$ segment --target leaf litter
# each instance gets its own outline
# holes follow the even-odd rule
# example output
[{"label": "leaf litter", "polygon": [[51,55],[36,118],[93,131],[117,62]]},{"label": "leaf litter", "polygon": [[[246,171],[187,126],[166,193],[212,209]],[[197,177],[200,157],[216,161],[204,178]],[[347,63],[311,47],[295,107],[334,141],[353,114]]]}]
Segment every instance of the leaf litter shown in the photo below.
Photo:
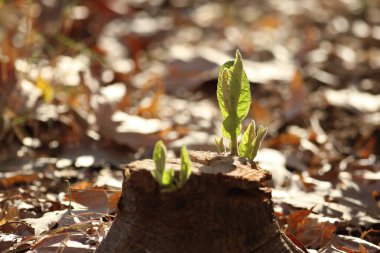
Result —
[{"label": "leaf litter", "polygon": [[[379,69],[380,13],[379,1],[309,1],[275,0],[262,3],[240,0],[233,3],[201,2],[193,5],[185,1],[93,1],[83,0],[67,6],[63,3],[9,1],[0,4],[1,77],[0,88],[0,251],[93,252],[107,232],[117,210],[117,204],[121,189],[124,164],[134,160],[151,157],[154,143],[160,138],[178,155],[182,144],[191,149],[215,151],[214,140],[220,133],[221,115],[217,112],[216,87],[219,65],[233,58],[236,47],[242,53],[253,100],[248,119],[242,122],[244,131],[253,117],[259,123],[268,127],[268,134],[257,156],[258,165],[272,172],[272,193],[277,220],[292,240],[310,252],[378,252],[380,241],[380,162]],[[71,198],[65,180],[70,182]]]}]

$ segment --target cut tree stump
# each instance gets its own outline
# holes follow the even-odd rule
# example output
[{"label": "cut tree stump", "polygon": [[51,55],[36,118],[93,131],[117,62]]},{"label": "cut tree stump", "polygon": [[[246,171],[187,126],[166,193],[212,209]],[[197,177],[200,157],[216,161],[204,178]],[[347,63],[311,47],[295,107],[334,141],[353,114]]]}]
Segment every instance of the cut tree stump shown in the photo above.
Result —
[{"label": "cut tree stump", "polygon": [[[304,252],[296,246],[281,232],[275,219],[271,198],[271,189],[265,184],[271,177],[270,173],[257,167],[254,163],[245,163],[244,159],[208,152],[190,151],[193,172],[189,180],[182,189],[172,192],[162,192],[150,173],[154,168],[154,162],[150,160],[142,160],[128,164],[125,171],[122,194],[119,202],[117,215],[106,237],[101,243],[96,252],[101,253],[130,253],[134,252],[165,253],[242,253],[246,252],[263,253]],[[172,167],[178,172],[180,167],[180,159],[167,160],[166,167]]]}]

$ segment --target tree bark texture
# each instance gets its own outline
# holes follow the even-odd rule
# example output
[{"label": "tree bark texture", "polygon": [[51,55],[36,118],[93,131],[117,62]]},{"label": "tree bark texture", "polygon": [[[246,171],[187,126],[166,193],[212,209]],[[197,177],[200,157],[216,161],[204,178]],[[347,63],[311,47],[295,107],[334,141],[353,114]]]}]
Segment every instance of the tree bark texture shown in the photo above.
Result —
[{"label": "tree bark texture", "polygon": [[[253,163],[247,163],[243,160],[232,156],[220,155],[208,152],[190,151],[193,172],[187,183],[182,189],[172,192],[162,192],[149,172],[155,168],[152,160],[137,161],[127,165],[124,178],[122,195],[119,201],[118,213],[109,232],[98,248],[96,252],[101,253],[130,253],[134,252],[169,253],[273,253],[303,252],[281,233],[274,217],[270,190],[265,183],[271,178],[270,173],[259,168]],[[172,167],[178,171],[180,167],[180,159],[167,160],[166,167]]]}]

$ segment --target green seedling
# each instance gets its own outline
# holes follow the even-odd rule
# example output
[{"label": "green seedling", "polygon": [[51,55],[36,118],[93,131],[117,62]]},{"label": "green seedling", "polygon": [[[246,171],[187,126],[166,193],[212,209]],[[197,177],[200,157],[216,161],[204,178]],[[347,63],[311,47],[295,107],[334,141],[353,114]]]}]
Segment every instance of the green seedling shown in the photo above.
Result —
[{"label": "green seedling", "polygon": [[239,155],[244,158],[246,158],[250,160],[253,160],[256,156],[261,143],[267,132],[267,129],[260,125],[257,131],[256,130],[256,125],[254,120],[252,120],[243,135],[242,138],[241,142],[239,146]]},{"label": "green seedling", "polygon": [[235,61],[229,61],[222,65],[219,73],[217,91],[217,96],[223,119],[222,128],[222,132],[223,136],[230,140],[231,154],[234,155],[238,155],[238,144],[237,140],[241,130],[241,123],[248,113],[251,101],[249,83],[243,68],[242,57],[237,49]]},{"label": "green seedling", "polygon": [[182,145],[181,154],[181,168],[178,177],[175,177],[174,168],[166,168],[166,157],[167,151],[164,144],[161,140],[156,143],[153,153],[153,159],[155,164],[155,168],[152,172],[152,175],[158,184],[166,190],[174,190],[182,188],[185,185],[191,174],[191,164],[186,147]]},{"label": "green seedling", "polygon": [[178,188],[182,188],[185,184],[189,178],[191,174],[191,164],[189,156],[187,150],[185,146],[182,146],[181,153],[181,168],[179,176],[179,179],[177,183]]},{"label": "green seedling", "polygon": [[[222,135],[226,138],[230,140],[230,146],[231,154],[252,160],[254,159],[256,155],[261,143],[267,132],[267,128],[260,126],[256,132],[256,123],[253,120],[244,133],[240,144],[238,147],[238,138],[241,134],[242,127],[241,124],[244,119],[248,114],[251,103],[250,86],[245,72],[243,66],[242,58],[240,53],[237,49],[236,53],[236,57],[234,61],[228,61],[221,66],[219,73],[217,91],[217,96],[223,119],[222,128]],[[219,153],[225,152],[225,148],[223,142],[223,138],[216,138],[216,145]]]},{"label": "green seedling", "polygon": [[215,140],[218,153],[222,153],[226,152],[223,140],[223,138],[220,138],[216,137]]},{"label": "green seedling", "polygon": [[72,196],[71,185],[69,181],[70,180],[65,180],[65,181],[68,185],[69,200],[68,211],[68,215],[70,216],[73,214],[71,213],[72,207]]},{"label": "green seedling", "polygon": [[162,186],[167,187],[171,185],[173,181],[174,176],[174,172],[173,168],[165,168],[167,150],[163,142],[162,141],[158,141],[155,146],[153,153],[153,158],[155,165],[155,170],[152,171],[152,174],[156,181]]}]

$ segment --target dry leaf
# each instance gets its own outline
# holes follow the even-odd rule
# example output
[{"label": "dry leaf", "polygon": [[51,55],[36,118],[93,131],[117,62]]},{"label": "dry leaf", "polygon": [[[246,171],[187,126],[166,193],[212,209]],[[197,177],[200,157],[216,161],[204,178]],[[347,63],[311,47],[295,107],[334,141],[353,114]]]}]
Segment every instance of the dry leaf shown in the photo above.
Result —
[{"label": "dry leaf", "polygon": [[64,217],[68,215],[68,210],[60,210],[62,211],[57,211],[49,212],[45,213],[42,217],[38,218],[32,218],[24,219],[23,221],[29,225],[33,228],[34,228],[35,234],[35,235],[39,235],[50,230],[53,227]]},{"label": "dry leaf", "polygon": [[17,172],[15,173],[0,173],[1,178],[0,179],[0,188],[6,189],[16,186],[14,185],[25,184],[30,184],[34,181],[40,179],[38,173],[31,173],[33,174],[27,173],[29,174]]},{"label": "dry leaf", "polygon": [[73,233],[66,232],[68,233],[53,234],[49,234],[44,236],[37,241],[30,249],[39,252],[54,252],[75,253],[88,253],[93,252],[95,248],[94,245],[87,243],[88,239],[87,235],[80,232],[71,232]]},{"label": "dry leaf", "polygon": [[329,104],[340,107],[344,107],[349,108],[351,107],[357,109],[357,110],[365,113],[374,112],[378,112],[380,109],[380,95],[374,95],[369,93],[363,92],[353,89],[346,89],[338,90],[326,89],[324,93],[327,100]]},{"label": "dry leaf", "polygon": [[[87,210],[90,212],[105,214],[107,214],[109,206],[108,205],[108,198],[106,193],[105,190],[93,188],[93,189],[80,190],[72,189],[71,190],[71,201],[75,202],[81,205]],[[66,200],[69,200],[70,195],[66,195]]]},{"label": "dry leaf", "polygon": [[13,234],[25,237],[28,236],[34,235],[35,233],[34,228],[22,222],[16,221],[10,221],[0,226],[0,232],[7,234]]},{"label": "dry leaf", "polygon": [[109,207],[109,213],[114,213],[116,211],[119,200],[121,196],[121,191],[118,191],[114,193],[109,197],[109,204],[108,209]]},{"label": "dry leaf", "polygon": [[315,219],[313,219],[308,217],[312,210],[301,210],[291,213],[288,217],[288,226],[286,229],[286,233],[291,233],[301,241],[306,247],[310,247],[315,249],[322,248],[331,240],[333,235],[336,230],[335,225],[327,222],[319,222]]}]

